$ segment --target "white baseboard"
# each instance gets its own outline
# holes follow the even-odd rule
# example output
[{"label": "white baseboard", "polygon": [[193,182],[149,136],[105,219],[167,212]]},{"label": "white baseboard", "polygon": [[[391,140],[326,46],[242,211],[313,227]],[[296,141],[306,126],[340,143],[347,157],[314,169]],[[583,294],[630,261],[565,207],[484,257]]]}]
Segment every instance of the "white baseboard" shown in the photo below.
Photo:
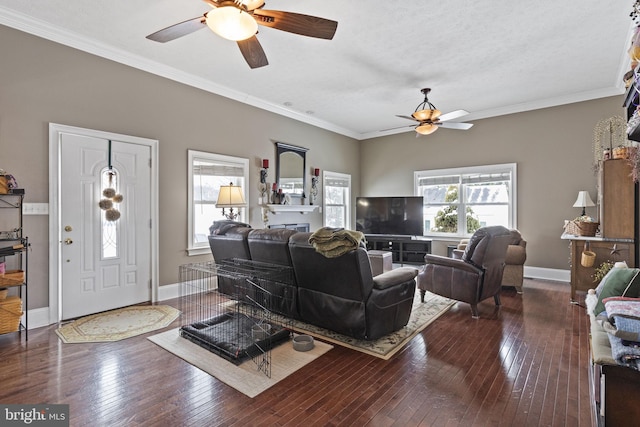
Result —
[{"label": "white baseboard", "polygon": [[[44,307],[42,308],[32,309],[28,311],[28,326],[27,324],[29,330],[50,325],[49,318],[49,307]],[[22,321],[24,325],[25,320],[25,316],[23,314]]]},{"label": "white baseboard", "polygon": [[175,283],[177,284],[172,284],[160,286],[159,285],[157,294],[158,296],[158,301],[163,301],[180,297],[180,283]]},{"label": "white baseboard", "polygon": [[524,276],[528,278],[566,282],[569,283],[570,281],[570,270],[551,269],[547,268],[535,267],[530,267],[524,266]]}]

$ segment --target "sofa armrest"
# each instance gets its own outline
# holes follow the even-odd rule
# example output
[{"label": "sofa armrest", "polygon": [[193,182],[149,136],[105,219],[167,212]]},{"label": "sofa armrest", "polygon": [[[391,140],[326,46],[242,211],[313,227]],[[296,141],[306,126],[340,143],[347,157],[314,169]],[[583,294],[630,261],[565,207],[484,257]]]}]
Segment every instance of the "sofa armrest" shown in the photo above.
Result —
[{"label": "sofa armrest", "polygon": [[414,279],[418,273],[417,269],[409,267],[401,267],[383,273],[374,277],[373,280],[373,287],[380,290],[403,284]]},{"label": "sofa armrest", "polygon": [[526,242],[525,245],[509,245],[507,249],[507,253],[505,259],[505,264],[512,265],[523,265],[526,260]]}]

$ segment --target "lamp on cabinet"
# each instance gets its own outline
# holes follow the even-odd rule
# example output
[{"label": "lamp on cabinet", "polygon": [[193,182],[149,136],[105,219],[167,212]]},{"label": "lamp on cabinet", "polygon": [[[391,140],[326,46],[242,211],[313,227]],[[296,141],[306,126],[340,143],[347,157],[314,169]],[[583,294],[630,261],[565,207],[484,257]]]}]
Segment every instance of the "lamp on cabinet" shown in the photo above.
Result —
[{"label": "lamp on cabinet", "polygon": [[[234,207],[238,208],[247,206],[246,204],[241,187],[235,186],[231,183],[227,186],[221,186],[216,204],[216,208],[222,208],[223,212],[222,213],[227,219],[234,220],[238,217],[239,213],[234,211]],[[229,213],[225,213],[225,208],[229,208]]]},{"label": "lamp on cabinet", "polygon": [[595,206],[595,204],[592,200],[588,192],[589,191],[579,191],[578,196],[573,206],[574,207],[581,207],[582,211],[581,216],[585,216],[586,212],[586,207],[591,207]]}]

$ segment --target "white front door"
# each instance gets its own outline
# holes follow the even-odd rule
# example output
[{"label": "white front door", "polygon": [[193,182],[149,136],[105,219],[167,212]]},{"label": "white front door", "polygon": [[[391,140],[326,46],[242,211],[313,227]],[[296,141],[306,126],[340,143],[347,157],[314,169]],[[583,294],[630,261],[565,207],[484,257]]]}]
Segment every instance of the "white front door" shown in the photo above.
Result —
[{"label": "white front door", "polygon": [[[60,202],[60,287],[61,319],[68,319],[151,300],[151,170],[150,166],[151,148],[146,145],[115,141],[89,135],[70,133],[60,133],[60,182],[59,186]],[[117,214],[100,206],[100,202],[108,200],[120,214],[119,220],[111,221],[106,218]],[[123,199],[105,197],[104,188],[113,188]],[[116,173],[109,183],[109,171]]]}]

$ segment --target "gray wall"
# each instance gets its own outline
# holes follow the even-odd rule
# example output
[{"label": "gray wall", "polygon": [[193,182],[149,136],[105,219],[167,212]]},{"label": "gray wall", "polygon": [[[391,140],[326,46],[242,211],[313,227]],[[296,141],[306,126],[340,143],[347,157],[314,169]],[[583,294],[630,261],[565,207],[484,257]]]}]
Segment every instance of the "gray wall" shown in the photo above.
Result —
[{"label": "gray wall", "polygon": [[[26,192],[25,202],[48,202],[49,190],[48,167],[48,126],[49,122],[155,139],[159,140],[160,196],[159,285],[177,283],[178,265],[210,259],[210,256],[187,257],[187,150],[192,149],[249,158],[251,167],[249,188],[250,222],[255,227],[263,227],[260,209],[256,207],[258,196],[259,170],[262,158],[270,158],[270,182],[275,174],[275,140],[306,147],[308,170],[312,167],[351,174],[355,194],[359,193],[359,143],[349,138],[258,109],[17,31],[0,26],[0,166],[14,175]],[[48,303],[48,216],[26,216],[25,221],[25,234],[30,237],[33,249],[29,261],[29,309],[46,307]],[[322,214],[318,212],[302,217],[298,214],[271,216],[271,223],[310,222],[312,229],[322,226]]]},{"label": "gray wall", "polygon": [[[354,196],[413,194],[413,170],[514,162],[518,163],[518,225],[529,244],[527,266],[568,269],[567,243],[560,240],[563,220],[575,217],[579,213],[572,205],[579,190],[589,190],[595,198],[596,178],[591,169],[593,129],[598,120],[622,113],[622,96],[476,121],[470,131],[441,130],[427,137],[415,138],[412,132],[360,142],[159,77],[11,29],[0,26],[0,167],[15,175],[27,192],[26,202],[47,202],[49,193],[48,170],[48,122],[151,138],[159,140],[160,172],[160,285],[176,283],[179,264],[208,260],[209,256],[187,257],[187,150],[192,149],[250,158],[251,166],[249,191],[250,221],[254,227],[262,227],[260,210],[257,206],[260,159],[269,157],[272,166],[269,181],[274,178],[275,140],[307,147],[307,167],[351,174]],[[25,231],[34,245],[30,256],[30,309],[48,306],[48,217],[28,215],[25,219]],[[272,216],[271,223],[310,222],[312,230],[321,226],[322,215],[318,212],[303,216],[295,214]]]},{"label": "gray wall", "polygon": [[[579,190],[588,190],[595,202],[597,181],[593,168],[593,130],[598,121],[616,115],[623,115],[623,96],[619,96],[475,121],[473,127],[467,131],[440,129],[432,135],[416,138],[413,133],[378,138],[361,142],[361,192],[362,196],[413,195],[413,171],[433,169],[507,163],[517,163],[518,179],[517,225],[527,242],[527,266],[568,270],[568,242],[560,240],[564,219],[574,219],[581,211],[572,207]],[[596,217],[596,208],[588,208],[587,213]],[[399,159],[392,162],[388,159]]]}]

